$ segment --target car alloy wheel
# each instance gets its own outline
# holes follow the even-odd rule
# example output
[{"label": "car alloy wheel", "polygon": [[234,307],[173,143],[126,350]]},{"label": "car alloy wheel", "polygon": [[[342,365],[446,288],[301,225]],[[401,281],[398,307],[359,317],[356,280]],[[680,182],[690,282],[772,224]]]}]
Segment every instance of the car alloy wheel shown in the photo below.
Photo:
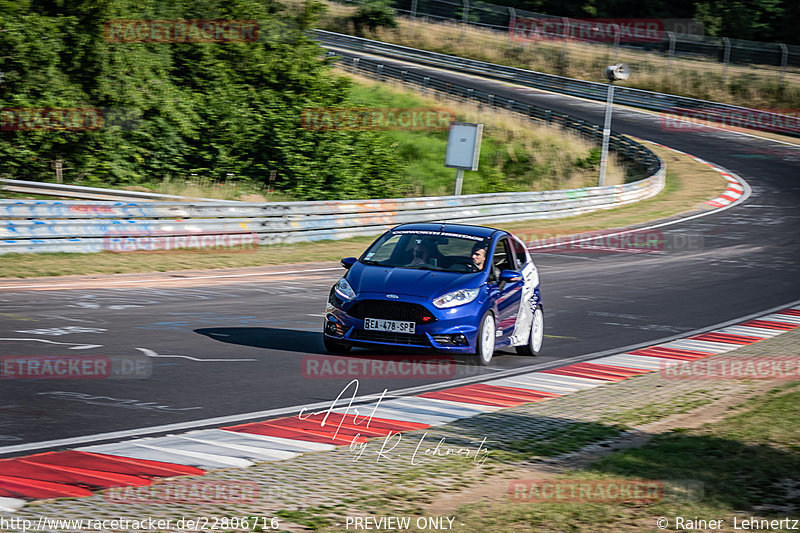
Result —
[{"label": "car alloy wheel", "polygon": [[495,348],[496,329],[494,316],[489,310],[483,317],[478,333],[475,359],[478,364],[482,366],[488,365],[492,358]]},{"label": "car alloy wheel", "polygon": [[543,342],[544,321],[543,316],[543,311],[540,305],[539,305],[534,312],[527,344],[521,346],[517,346],[516,350],[519,355],[530,356],[538,355],[540,353]]}]

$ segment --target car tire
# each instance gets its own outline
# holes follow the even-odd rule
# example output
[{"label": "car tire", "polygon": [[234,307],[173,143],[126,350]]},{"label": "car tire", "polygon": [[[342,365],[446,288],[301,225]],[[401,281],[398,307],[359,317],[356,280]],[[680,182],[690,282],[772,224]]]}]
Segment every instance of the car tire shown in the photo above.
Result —
[{"label": "car tire", "polygon": [[324,346],[327,352],[333,354],[344,354],[349,353],[351,349],[351,345],[346,343],[338,342],[328,338],[327,336],[323,335],[323,340]]},{"label": "car tire", "polygon": [[544,321],[543,314],[543,310],[541,306],[538,305],[534,313],[527,343],[524,345],[515,347],[517,354],[525,356],[533,356],[538,355],[541,351],[543,340]]},{"label": "car tire", "polygon": [[479,366],[485,366],[489,364],[493,356],[495,348],[496,330],[496,325],[494,316],[491,311],[487,311],[482,318],[478,332],[476,342],[476,346],[474,360]]}]

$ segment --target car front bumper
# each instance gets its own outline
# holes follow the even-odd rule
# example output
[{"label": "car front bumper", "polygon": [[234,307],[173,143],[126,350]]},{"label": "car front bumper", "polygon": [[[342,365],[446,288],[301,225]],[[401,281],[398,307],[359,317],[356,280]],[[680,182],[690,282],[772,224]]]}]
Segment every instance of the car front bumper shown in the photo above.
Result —
[{"label": "car front bumper", "polygon": [[[383,293],[362,293],[352,300],[343,302],[332,293],[327,306],[323,332],[325,336],[334,341],[363,346],[433,350],[439,352],[465,354],[474,353],[476,344],[479,321],[483,314],[482,305],[477,299],[470,303],[446,309],[437,309],[428,298],[405,296],[400,299],[387,299]],[[368,330],[364,328],[365,316],[353,316],[348,311],[358,309],[359,302],[379,302],[387,307],[399,309],[408,304],[419,306],[427,311],[426,315],[432,318],[428,324],[420,320],[415,321],[415,329],[413,333],[399,333]],[[381,319],[398,320],[395,315],[368,317]]]}]

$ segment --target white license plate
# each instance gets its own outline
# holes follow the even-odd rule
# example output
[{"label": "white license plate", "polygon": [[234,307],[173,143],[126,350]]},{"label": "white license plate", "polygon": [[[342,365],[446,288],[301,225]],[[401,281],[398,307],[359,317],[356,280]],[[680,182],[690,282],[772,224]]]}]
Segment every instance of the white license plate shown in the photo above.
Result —
[{"label": "white license plate", "polygon": [[415,330],[415,322],[398,321],[381,319],[365,318],[364,321],[364,329],[371,330],[404,333],[409,333],[413,334]]}]

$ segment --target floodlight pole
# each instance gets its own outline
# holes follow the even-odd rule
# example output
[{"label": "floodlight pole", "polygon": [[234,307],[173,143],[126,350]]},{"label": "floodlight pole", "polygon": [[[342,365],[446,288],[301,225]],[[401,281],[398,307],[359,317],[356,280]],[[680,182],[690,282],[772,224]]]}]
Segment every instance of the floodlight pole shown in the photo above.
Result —
[{"label": "floodlight pole", "polygon": [[604,121],[601,154],[600,169],[598,181],[599,186],[604,186],[608,157],[608,151],[611,128],[611,120],[613,104],[614,81],[627,79],[630,74],[627,64],[623,63],[620,63],[606,67],[606,76],[609,81]]},{"label": "floodlight pole", "polygon": [[611,120],[613,104],[613,99],[614,85],[613,80],[610,80],[608,86],[607,98],[605,110],[605,117],[603,129],[603,134],[601,152],[600,169],[599,173],[598,186],[604,186],[607,165]]}]

